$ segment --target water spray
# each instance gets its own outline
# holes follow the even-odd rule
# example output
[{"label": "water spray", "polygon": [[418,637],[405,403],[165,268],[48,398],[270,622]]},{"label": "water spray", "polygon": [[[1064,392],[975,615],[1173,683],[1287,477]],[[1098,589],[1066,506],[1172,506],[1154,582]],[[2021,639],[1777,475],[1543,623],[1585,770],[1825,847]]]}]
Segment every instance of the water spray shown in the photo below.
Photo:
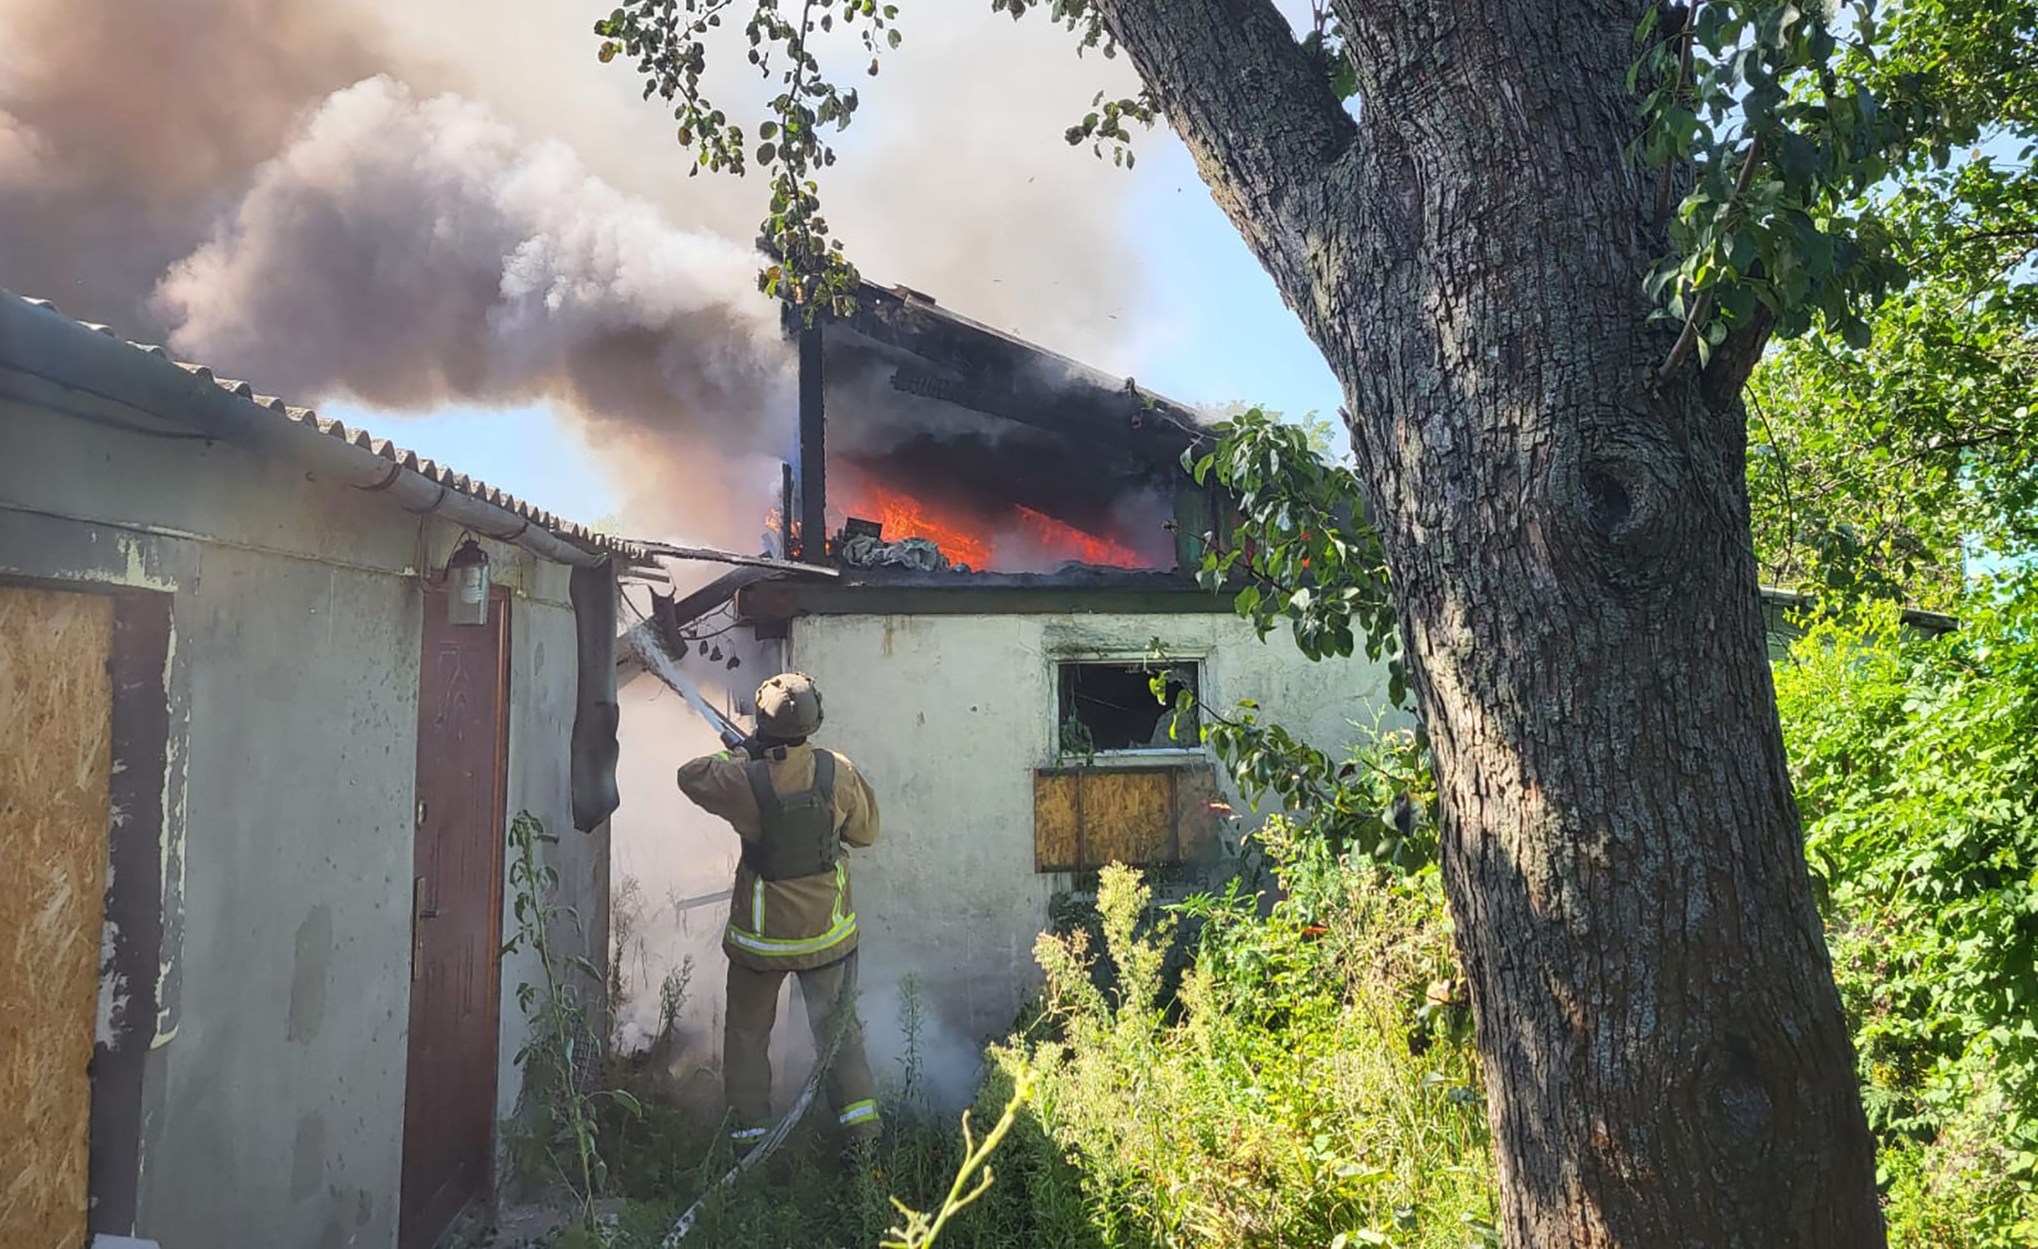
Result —
[{"label": "water spray", "polygon": [[752,737],[710,704],[665,649],[653,625],[648,621],[632,627],[618,640],[621,646],[636,656],[645,668],[675,692],[717,732],[725,747],[731,750],[747,749]]}]

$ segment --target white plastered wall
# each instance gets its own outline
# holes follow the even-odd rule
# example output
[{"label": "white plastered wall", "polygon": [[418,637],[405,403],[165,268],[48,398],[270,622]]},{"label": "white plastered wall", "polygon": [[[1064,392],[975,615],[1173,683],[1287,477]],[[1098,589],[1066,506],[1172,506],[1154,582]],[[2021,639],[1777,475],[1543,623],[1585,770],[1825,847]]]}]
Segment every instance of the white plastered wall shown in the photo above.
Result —
[{"label": "white plastered wall", "polygon": [[876,787],[883,830],[878,846],[851,854],[855,899],[861,927],[864,1016],[880,1078],[897,1071],[899,984],[910,973],[922,984],[928,1018],[921,1040],[932,1090],[949,1107],[968,1100],[981,1045],[1004,1036],[1039,979],[1031,948],[1047,922],[1050,897],[1070,883],[1066,875],[1034,872],[1032,774],[1052,762],[1056,727],[1056,663],[1069,658],[1142,658],[1157,640],[1173,658],[1200,660],[1203,699],[1217,709],[1254,699],[1266,715],[1321,748],[1334,751],[1380,720],[1386,705],[1386,668],[1363,659],[1309,662],[1282,630],[1258,641],[1249,623],[1227,613],[1071,614],[859,615],[802,617],[792,623],[788,662],[813,677],[823,691],[828,722],[817,740],[850,756]]}]

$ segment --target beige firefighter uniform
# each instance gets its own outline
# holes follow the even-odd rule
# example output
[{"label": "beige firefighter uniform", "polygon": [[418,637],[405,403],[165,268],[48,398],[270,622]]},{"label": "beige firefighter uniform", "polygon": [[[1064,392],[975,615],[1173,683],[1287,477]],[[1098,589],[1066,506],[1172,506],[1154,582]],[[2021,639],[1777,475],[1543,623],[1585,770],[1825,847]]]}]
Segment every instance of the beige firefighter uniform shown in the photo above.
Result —
[{"label": "beige firefighter uniform", "polygon": [[[690,761],[678,770],[681,791],[703,809],[729,822],[745,843],[746,855],[739,863],[723,947],[729,962],[723,1057],[726,1094],[740,1135],[760,1134],[769,1123],[771,1074],[768,1051],[780,990],[786,973],[797,973],[817,1047],[833,1035],[838,1007],[846,1008],[841,1043],[827,1083],[837,1122],[854,1138],[875,1135],[879,1126],[874,1087],[853,1002],[857,933],[847,859],[839,852],[826,870],[782,879],[766,879],[755,866],[753,853],[764,832],[764,819],[745,758],[724,752]],[[833,772],[830,799],[834,831],[843,846],[866,847],[875,843],[879,827],[876,800],[867,782],[844,756],[828,751]],[[797,796],[816,787],[818,747],[802,744],[771,749],[764,760],[772,792],[781,797]]]}]

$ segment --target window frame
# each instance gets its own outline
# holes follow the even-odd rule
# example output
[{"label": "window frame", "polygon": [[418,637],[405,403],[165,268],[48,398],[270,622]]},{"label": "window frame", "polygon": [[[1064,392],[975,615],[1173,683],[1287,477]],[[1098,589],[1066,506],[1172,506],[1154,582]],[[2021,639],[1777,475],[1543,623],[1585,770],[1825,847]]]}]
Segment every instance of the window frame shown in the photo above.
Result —
[{"label": "window frame", "polygon": [[1155,669],[1162,667],[1188,667],[1194,670],[1194,691],[1199,703],[1198,728],[1201,724],[1200,703],[1207,701],[1208,657],[1207,652],[1168,652],[1165,660],[1159,660],[1150,649],[1134,651],[1088,650],[1054,654],[1048,657],[1047,753],[1055,768],[1082,767],[1089,760],[1100,766],[1170,766],[1208,759],[1210,754],[1198,733],[1198,740],[1177,745],[1100,749],[1087,756],[1062,749],[1062,680],[1065,667],[1085,665]]}]

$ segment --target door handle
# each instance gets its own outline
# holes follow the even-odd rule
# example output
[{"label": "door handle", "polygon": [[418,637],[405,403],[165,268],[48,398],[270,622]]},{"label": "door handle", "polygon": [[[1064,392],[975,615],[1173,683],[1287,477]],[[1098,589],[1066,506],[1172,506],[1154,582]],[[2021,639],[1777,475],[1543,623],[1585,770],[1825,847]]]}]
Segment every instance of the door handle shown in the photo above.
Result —
[{"label": "door handle", "polygon": [[412,914],[413,924],[413,941],[411,961],[411,978],[414,983],[420,979],[424,944],[422,921],[438,917],[439,911],[435,908],[427,908],[424,904],[426,888],[426,877],[414,877]]}]

